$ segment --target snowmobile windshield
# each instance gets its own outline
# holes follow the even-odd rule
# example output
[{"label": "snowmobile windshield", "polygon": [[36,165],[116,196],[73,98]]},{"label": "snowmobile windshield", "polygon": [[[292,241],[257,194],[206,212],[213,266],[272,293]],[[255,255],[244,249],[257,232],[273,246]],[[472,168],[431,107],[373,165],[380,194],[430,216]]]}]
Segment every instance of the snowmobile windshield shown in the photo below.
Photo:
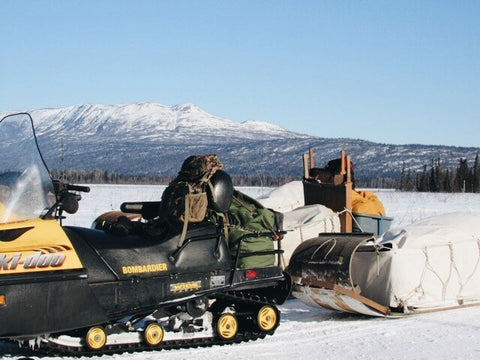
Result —
[{"label": "snowmobile windshield", "polygon": [[53,183],[46,165],[39,150],[31,116],[27,112],[4,116],[0,121],[0,223],[26,220],[39,217],[52,206],[55,199]]}]

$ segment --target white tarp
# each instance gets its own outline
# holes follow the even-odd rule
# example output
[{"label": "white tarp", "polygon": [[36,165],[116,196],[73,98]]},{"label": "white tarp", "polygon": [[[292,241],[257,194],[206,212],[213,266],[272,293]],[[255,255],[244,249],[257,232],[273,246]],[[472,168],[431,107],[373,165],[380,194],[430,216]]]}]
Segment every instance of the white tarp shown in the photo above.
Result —
[{"label": "white tarp", "polygon": [[402,229],[392,229],[377,240],[384,246],[383,251],[357,252],[353,258],[351,274],[354,284],[359,286],[362,295],[383,305],[395,308],[428,308],[452,306],[480,300],[480,215],[456,213],[432,217],[407,226]]},{"label": "white tarp", "polygon": [[318,204],[304,206],[303,185],[301,181],[294,181],[274,189],[270,194],[256,199],[264,206],[280,212],[284,215],[283,227],[287,232],[282,241],[282,248],[284,251],[284,260],[287,265],[291,255],[297,246],[304,241],[316,237],[319,233],[326,232],[340,232],[340,221],[337,213],[326,207]]},{"label": "white tarp", "polygon": [[305,204],[304,199],[303,189],[303,185],[301,181],[293,181],[278,187],[274,189],[268,194],[257,198],[260,203],[266,207],[277,211],[283,213],[293,210]]}]

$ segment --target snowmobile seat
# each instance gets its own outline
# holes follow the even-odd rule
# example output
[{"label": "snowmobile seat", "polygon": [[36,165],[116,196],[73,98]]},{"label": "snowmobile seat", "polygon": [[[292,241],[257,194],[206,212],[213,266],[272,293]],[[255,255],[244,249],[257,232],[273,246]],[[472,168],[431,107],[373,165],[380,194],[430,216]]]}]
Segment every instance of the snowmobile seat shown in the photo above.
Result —
[{"label": "snowmobile seat", "polygon": [[167,275],[175,273],[200,272],[206,268],[210,270],[225,270],[231,268],[231,262],[230,253],[222,235],[217,226],[210,222],[205,221],[197,224],[189,224],[187,236],[181,249],[177,247],[180,235],[174,228],[160,238],[154,239],[141,236],[137,234],[131,234],[127,236],[117,236],[111,233],[95,229],[88,229],[76,227],[65,227],[67,233],[78,252],[80,259],[89,270],[89,282],[113,281],[113,276],[121,279],[130,277],[133,273],[129,270],[128,266],[139,266],[155,264],[164,264],[155,271],[146,271],[144,276]]}]

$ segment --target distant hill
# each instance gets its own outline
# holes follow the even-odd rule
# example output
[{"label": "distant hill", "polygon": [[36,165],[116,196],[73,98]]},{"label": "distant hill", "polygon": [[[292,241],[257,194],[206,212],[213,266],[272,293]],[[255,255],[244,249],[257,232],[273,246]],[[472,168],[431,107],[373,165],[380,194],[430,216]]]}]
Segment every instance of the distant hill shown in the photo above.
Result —
[{"label": "distant hill", "polygon": [[311,148],[315,149],[315,161],[317,166],[324,166],[328,160],[338,157],[340,150],[344,149],[354,162],[356,177],[399,177],[402,164],[414,171],[421,170],[423,166],[438,158],[448,167],[456,168],[460,158],[467,158],[471,165],[479,148],[432,145],[396,145],[376,143],[358,139],[340,138],[322,138],[291,132],[270,123],[251,121],[238,123],[209,114],[194,104],[167,106],[155,103],[142,103],[119,105],[82,105],[60,108],[31,110],[41,149],[51,170],[63,168],[92,170],[99,169],[125,174],[176,175],[184,158],[192,154],[217,153],[230,174],[240,174],[280,176],[288,175],[300,178],[302,174],[301,156]]}]

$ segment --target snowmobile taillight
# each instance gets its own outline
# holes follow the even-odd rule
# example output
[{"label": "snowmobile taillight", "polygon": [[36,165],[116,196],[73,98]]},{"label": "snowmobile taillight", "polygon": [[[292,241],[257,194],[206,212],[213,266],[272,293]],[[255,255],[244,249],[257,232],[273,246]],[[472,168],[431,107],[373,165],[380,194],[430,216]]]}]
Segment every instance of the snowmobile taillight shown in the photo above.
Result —
[{"label": "snowmobile taillight", "polygon": [[5,306],[6,304],[6,300],[5,295],[0,295],[0,306]]},{"label": "snowmobile taillight", "polygon": [[249,269],[251,270],[245,270],[245,278],[248,280],[252,280],[257,278],[258,274],[256,270]]}]

